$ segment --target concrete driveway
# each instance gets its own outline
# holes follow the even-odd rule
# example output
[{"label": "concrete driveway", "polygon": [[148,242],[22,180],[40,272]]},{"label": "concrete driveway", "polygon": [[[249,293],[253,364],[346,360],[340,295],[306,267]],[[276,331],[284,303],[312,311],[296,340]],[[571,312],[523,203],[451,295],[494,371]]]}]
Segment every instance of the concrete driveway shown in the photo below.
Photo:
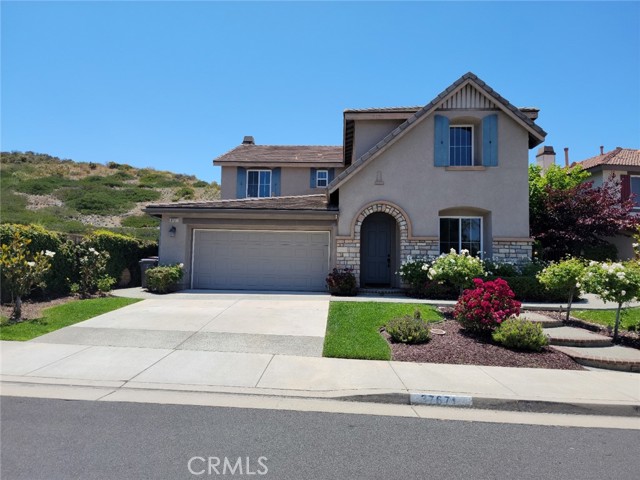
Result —
[{"label": "concrete driveway", "polygon": [[208,293],[194,291],[152,297],[135,304],[94,318],[37,338],[33,342],[72,345],[131,347],[161,349],[294,355],[320,357],[322,352],[330,295],[320,294]]}]

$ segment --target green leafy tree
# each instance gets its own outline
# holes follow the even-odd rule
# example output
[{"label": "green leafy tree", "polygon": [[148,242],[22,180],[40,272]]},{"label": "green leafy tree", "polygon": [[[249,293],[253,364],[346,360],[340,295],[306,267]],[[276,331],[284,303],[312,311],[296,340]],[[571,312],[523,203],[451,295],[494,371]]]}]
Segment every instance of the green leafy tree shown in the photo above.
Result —
[{"label": "green leafy tree", "polygon": [[617,304],[616,317],[614,331],[614,342],[618,341],[618,336],[622,305],[640,297],[640,266],[637,261],[631,261],[625,264],[617,262],[603,262],[601,263],[592,261],[587,268],[584,278],[584,282],[586,290],[597,295],[605,302],[612,302]]},{"label": "green leafy tree", "polygon": [[565,291],[568,297],[568,306],[566,314],[566,321],[569,320],[572,302],[576,292],[581,287],[581,283],[585,270],[585,265],[580,259],[574,258],[569,258],[557,263],[553,262],[537,275],[538,280],[548,289],[553,290],[561,290]]},{"label": "green leafy tree", "polygon": [[56,253],[48,250],[31,254],[28,247],[32,240],[22,237],[19,232],[15,232],[10,242],[1,245],[0,262],[0,268],[2,280],[2,287],[9,291],[14,300],[14,305],[11,317],[11,322],[18,322],[22,320],[22,297],[28,295],[35,286],[45,287],[44,276],[51,267],[51,259]]}]

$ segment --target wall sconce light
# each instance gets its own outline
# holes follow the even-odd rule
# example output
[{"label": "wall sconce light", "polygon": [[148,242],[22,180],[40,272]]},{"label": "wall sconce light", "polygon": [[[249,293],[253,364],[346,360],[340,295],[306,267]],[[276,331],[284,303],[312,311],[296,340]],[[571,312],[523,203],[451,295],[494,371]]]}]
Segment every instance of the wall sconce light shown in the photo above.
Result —
[{"label": "wall sconce light", "polygon": [[169,229],[169,233],[170,237],[174,237],[176,236],[176,232],[177,230],[175,226],[173,226]]}]

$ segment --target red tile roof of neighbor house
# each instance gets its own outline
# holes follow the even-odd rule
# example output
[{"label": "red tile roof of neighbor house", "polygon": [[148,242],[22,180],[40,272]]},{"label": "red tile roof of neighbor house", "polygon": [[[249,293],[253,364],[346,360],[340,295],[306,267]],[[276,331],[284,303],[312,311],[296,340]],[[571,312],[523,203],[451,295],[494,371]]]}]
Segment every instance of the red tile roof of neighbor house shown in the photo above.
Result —
[{"label": "red tile roof of neighbor house", "polygon": [[607,165],[624,166],[640,166],[640,150],[636,149],[629,149],[618,147],[616,149],[587,159],[579,162],[576,162],[572,165],[580,165],[585,169],[590,169],[595,167]]},{"label": "red tile roof of neighbor house", "polygon": [[225,164],[278,164],[282,163],[305,164],[319,164],[334,163],[338,166],[343,164],[343,146],[289,146],[267,145],[241,144],[228,152],[214,159],[214,165]]},{"label": "red tile roof of neighbor house", "polygon": [[324,211],[335,210],[336,207],[328,204],[327,196],[324,194],[315,194],[313,195],[304,195],[258,198],[231,199],[194,202],[178,202],[151,204],[146,206],[147,213],[153,213],[153,210],[170,209],[200,209],[209,210],[236,209],[259,210],[275,210]]}]

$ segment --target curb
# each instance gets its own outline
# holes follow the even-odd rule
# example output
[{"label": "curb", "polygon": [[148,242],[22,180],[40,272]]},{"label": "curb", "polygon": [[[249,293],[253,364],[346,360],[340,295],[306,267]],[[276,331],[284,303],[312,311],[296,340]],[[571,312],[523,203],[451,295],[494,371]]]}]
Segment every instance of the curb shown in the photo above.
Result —
[{"label": "curb", "polygon": [[[624,403],[570,402],[505,398],[499,398],[431,392],[396,392],[357,394],[341,394],[337,392],[286,391],[266,392],[250,389],[243,389],[236,391],[211,388],[204,390],[192,388],[159,388],[151,386],[146,388],[140,385],[128,387],[114,382],[72,381],[34,381],[30,379],[21,380],[13,378],[1,380],[0,385],[21,385],[30,387],[61,388],[77,388],[95,390],[104,390],[104,394],[120,391],[145,391],[190,393],[224,395],[245,395],[255,397],[325,400],[393,405],[428,406],[455,408],[537,413],[605,416],[628,417],[640,417],[640,404]],[[66,398],[57,396],[45,398]]]},{"label": "curb", "polygon": [[523,412],[583,415],[621,416],[628,417],[640,417],[640,404],[615,404],[580,402],[565,402],[541,400],[513,399],[458,395],[450,395],[434,393],[399,393],[354,395],[334,397],[334,399],[359,402],[415,405],[438,406],[456,408],[469,408]]}]

